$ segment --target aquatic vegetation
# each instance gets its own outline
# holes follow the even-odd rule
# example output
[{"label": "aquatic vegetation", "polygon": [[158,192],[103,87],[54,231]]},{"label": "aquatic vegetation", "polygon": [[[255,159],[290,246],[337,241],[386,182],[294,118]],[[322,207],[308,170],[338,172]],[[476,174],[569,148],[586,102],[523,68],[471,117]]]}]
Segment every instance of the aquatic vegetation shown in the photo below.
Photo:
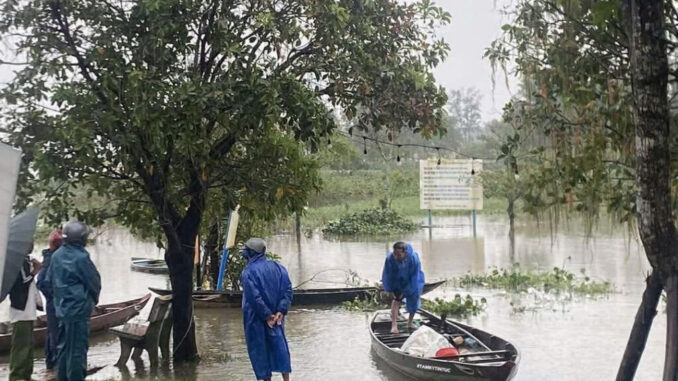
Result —
[{"label": "aquatic vegetation", "polygon": [[352,301],[343,302],[342,305],[343,308],[350,311],[366,311],[364,312],[373,311],[389,307],[389,306],[381,296],[381,291],[370,291],[367,298],[363,298],[357,297]]},{"label": "aquatic vegetation", "polygon": [[422,308],[440,315],[445,314],[449,316],[460,317],[465,317],[471,315],[476,315],[485,310],[487,306],[487,302],[486,298],[474,299],[469,293],[464,297],[457,293],[452,300],[444,300],[440,298],[436,298],[433,300],[422,299]]},{"label": "aquatic vegetation", "polygon": [[419,228],[419,224],[402,216],[392,209],[373,208],[342,216],[337,220],[330,221],[327,226],[323,229],[323,233],[327,234],[342,235],[353,235],[357,234],[376,235],[383,235],[415,231]]},{"label": "aquatic vegetation", "polygon": [[481,287],[495,289],[502,289],[512,292],[525,292],[529,289],[534,289],[545,292],[570,292],[578,294],[596,295],[614,293],[614,285],[608,281],[595,281],[585,274],[585,270],[581,269],[581,275],[577,276],[573,273],[563,268],[555,267],[550,271],[546,272],[523,270],[518,263],[509,269],[501,268],[494,268],[487,274],[478,275],[474,274],[468,274],[451,280],[455,285],[464,288]]}]

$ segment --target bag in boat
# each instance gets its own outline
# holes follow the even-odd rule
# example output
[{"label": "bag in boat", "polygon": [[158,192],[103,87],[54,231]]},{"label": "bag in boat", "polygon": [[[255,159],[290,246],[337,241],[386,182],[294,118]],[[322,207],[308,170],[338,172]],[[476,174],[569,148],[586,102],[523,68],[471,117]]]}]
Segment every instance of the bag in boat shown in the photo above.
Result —
[{"label": "bag in boat", "polygon": [[453,347],[446,338],[428,326],[423,325],[413,332],[410,336],[404,343],[401,348],[401,350],[413,356],[422,357],[434,357],[440,349]]}]

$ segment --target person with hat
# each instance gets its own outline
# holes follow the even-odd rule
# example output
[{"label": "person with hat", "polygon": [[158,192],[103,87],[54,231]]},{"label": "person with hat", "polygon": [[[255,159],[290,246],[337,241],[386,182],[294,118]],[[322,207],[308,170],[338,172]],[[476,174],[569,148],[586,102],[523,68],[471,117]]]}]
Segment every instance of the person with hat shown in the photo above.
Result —
[{"label": "person with hat", "polygon": [[98,302],[101,289],[100,275],[91,260],[88,252],[84,249],[90,231],[87,225],[78,221],[68,222],[62,231],[63,245],[52,254],[49,266],[44,281],[44,287],[52,294],[56,315],[59,320],[59,328],[57,354],[57,381],[77,381],[84,380],[86,373],[90,316],[94,307]]},{"label": "person with hat", "polygon": [[284,330],[284,320],[292,301],[293,290],[286,268],[276,262],[265,258],[266,244],[262,238],[251,238],[244,245],[241,254],[248,262],[241,275],[241,282],[243,289],[243,297],[242,304],[244,328],[248,352],[253,369],[258,380],[270,380],[274,371],[282,373],[283,380],[288,381],[291,370],[290,354]]},{"label": "person with hat", "polygon": [[387,254],[383,269],[382,280],[384,291],[388,292],[392,300],[391,305],[392,333],[398,333],[397,320],[401,304],[405,299],[406,305],[406,309],[409,314],[408,323],[408,328],[413,330],[413,317],[420,305],[420,298],[422,294],[425,281],[424,273],[421,269],[421,263],[418,255],[413,249],[411,245],[403,242],[396,242],[393,246],[393,251]]},{"label": "person with hat", "polygon": [[47,320],[47,331],[44,350],[46,366],[48,370],[53,369],[56,365],[57,356],[58,328],[59,322],[56,313],[54,305],[53,297],[50,290],[45,286],[44,281],[48,269],[50,264],[52,254],[62,245],[62,234],[61,229],[53,231],[48,237],[48,247],[42,251],[43,258],[42,267],[37,277],[37,287],[43,294],[46,300],[45,309]]}]

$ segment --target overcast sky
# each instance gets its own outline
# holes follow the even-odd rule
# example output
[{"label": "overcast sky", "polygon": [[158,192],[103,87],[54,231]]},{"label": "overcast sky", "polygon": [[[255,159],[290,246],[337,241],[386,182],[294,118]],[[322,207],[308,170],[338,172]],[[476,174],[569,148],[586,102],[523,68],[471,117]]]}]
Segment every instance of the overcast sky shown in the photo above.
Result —
[{"label": "overcast sky", "polygon": [[[483,121],[487,121],[501,116],[502,107],[510,97],[510,93],[505,84],[503,73],[497,72],[496,88],[492,90],[492,71],[488,60],[482,58],[484,52],[493,40],[501,36],[501,26],[509,21],[500,11],[507,5],[511,3],[511,0],[435,0],[436,4],[446,9],[452,16],[452,22],[438,32],[451,46],[450,56],[435,71],[435,75],[438,82],[449,90],[454,89],[473,87],[478,89],[482,95],[482,104],[481,109]],[[510,81],[512,92],[515,81]]]}]

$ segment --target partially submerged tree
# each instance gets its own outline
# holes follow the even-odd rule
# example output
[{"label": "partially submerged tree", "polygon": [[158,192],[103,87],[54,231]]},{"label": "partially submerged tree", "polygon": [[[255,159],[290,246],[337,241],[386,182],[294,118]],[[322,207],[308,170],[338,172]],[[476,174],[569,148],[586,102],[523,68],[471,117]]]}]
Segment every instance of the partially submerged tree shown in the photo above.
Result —
[{"label": "partially submerged tree", "polygon": [[671,136],[669,100],[674,98],[678,75],[678,64],[666,58],[676,47],[678,13],[672,3],[658,0],[638,1],[571,1],[539,0],[516,3],[514,24],[504,26],[505,36],[493,44],[486,54],[496,63],[505,66],[511,60],[528,85],[528,96],[511,102],[507,119],[540,130],[548,140],[540,160],[549,171],[544,171],[562,190],[553,192],[549,205],[557,206],[570,203],[594,220],[603,205],[623,222],[636,217],[640,237],[653,270],[648,283],[617,378],[622,381],[632,379],[646,341],[661,289],[674,296],[668,298],[666,348],[664,380],[678,380],[678,254],[676,250],[675,202],[678,162],[671,159],[670,145],[676,146],[677,136]]},{"label": "partially submerged tree", "polygon": [[[21,2],[0,0],[0,32],[5,42],[15,45],[17,56],[26,61],[9,84],[2,88],[2,100],[9,105],[2,110],[4,139],[25,151],[19,195],[25,203],[40,194],[45,200],[46,216],[57,222],[72,214],[95,224],[113,216],[117,221],[149,236],[161,234],[173,289],[174,361],[197,358],[191,298],[194,241],[212,192],[224,193],[224,207],[261,191],[264,198],[289,191],[284,179],[268,180],[271,173],[291,163],[289,155],[270,156],[267,151],[278,146],[271,136],[300,141],[313,150],[335,126],[330,109],[340,107],[359,129],[411,129],[426,136],[439,135],[446,95],[435,85],[431,71],[446,55],[449,46],[432,34],[439,23],[448,23],[450,16],[427,0],[406,4],[393,0],[358,1],[354,0],[214,0],[139,0],[122,2],[55,0]],[[70,202],[71,189],[81,186],[112,201],[104,209],[86,210]]]}]

